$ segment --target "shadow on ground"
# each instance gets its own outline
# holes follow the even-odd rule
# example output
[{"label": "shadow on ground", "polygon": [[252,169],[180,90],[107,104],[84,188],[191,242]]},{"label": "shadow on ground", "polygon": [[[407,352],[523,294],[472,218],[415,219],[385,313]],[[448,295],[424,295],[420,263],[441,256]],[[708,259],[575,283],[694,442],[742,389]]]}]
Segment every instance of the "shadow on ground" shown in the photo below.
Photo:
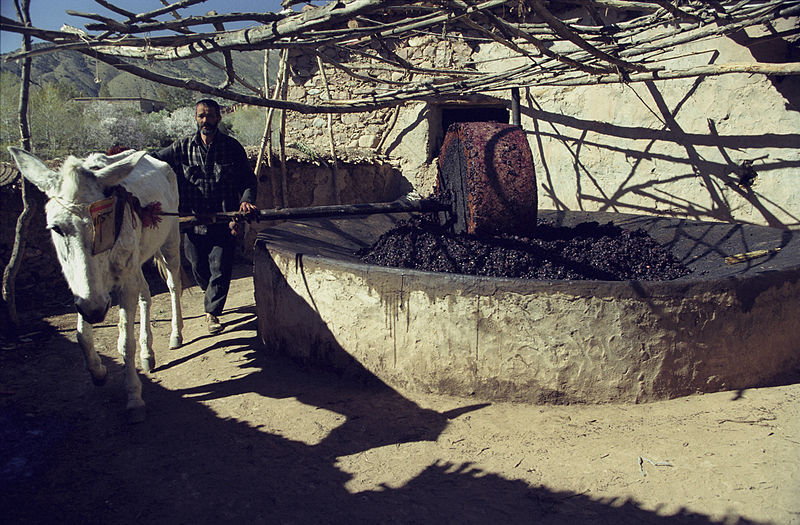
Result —
[{"label": "shadow on ground", "polygon": [[[254,307],[235,308],[224,338],[197,338],[190,354],[160,361],[161,372],[220,348],[237,358],[241,372],[222,382],[212,377],[202,386],[174,391],[158,385],[158,374],[143,378],[149,416],[143,424],[131,425],[125,421],[122,370],[117,362],[104,357],[110,371],[110,382],[103,388],[92,387],[70,328],[40,330],[37,336],[0,351],[0,514],[4,523],[117,524],[150,523],[188,524],[261,523],[712,523],[708,516],[686,511],[666,517],[642,508],[635,501],[599,499],[510,479],[463,464],[434,461],[406,484],[353,493],[345,486],[352,476],[337,466],[337,458],[384,446],[438,439],[451,419],[486,406],[467,403],[445,414],[425,409],[383,384],[364,385],[323,371],[307,369],[283,357],[259,352]],[[247,422],[220,417],[203,402],[246,393],[274,399],[295,398],[306,405],[343,414],[345,421],[313,446],[274,434]]]}]

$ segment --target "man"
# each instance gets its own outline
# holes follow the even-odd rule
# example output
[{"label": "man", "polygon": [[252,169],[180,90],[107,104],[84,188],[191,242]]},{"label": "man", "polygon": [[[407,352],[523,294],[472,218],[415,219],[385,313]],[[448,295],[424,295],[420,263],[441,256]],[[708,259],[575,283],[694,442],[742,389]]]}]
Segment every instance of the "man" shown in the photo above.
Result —
[{"label": "man", "polygon": [[[198,129],[197,134],[178,140],[153,155],[170,164],[177,176],[180,196],[180,213],[185,214],[210,214],[218,212],[239,211],[246,217],[258,212],[255,203],[257,183],[243,148],[237,140],[219,131],[218,127],[221,120],[220,107],[216,101],[205,99],[197,102],[195,116]],[[223,330],[219,319],[225,304],[230,284],[238,231],[243,226],[235,221],[228,224],[214,224],[196,227],[185,235],[184,248],[186,258],[191,264],[195,280],[205,292],[204,305],[209,333],[215,334]]]}]

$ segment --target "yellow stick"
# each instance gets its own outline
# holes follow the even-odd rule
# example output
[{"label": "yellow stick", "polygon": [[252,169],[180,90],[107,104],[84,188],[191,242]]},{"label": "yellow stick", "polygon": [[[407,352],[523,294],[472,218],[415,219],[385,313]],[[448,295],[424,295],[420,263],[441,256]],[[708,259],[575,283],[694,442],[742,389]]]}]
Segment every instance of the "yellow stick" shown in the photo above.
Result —
[{"label": "yellow stick", "polygon": [[765,249],[752,251],[729,256],[725,258],[725,262],[730,265],[747,261],[753,259],[776,253],[782,249],[780,248],[773,249]]}]

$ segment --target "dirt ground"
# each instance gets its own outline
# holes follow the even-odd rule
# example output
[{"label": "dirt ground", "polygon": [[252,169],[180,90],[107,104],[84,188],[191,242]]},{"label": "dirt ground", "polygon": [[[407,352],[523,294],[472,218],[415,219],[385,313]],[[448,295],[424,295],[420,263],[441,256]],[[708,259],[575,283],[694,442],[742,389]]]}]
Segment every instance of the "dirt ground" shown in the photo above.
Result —
[{"label": "dirt ground", "polygon": [[94,332],[111,378],[102,389],[92,386],[75,341],[75,317],[67,301],[31,302],[30,321],[43,317],[17,343],[5,342],[0,351],[0,514],[2,523],[161,524],[274,523],[800,523],[800,383],[687,397],[652,404],[587,406],[534,406],[400,392],[385,386],[363,386],[267,352],[258,343],[250,267],[239,265],[219,336],[206,333],[200,289],[193,287],[184,293],[185,347],[168,351],[169,299],[163,289],[154,295],[153,316],[157,369],[143,380],[148,413],[145,423],[131,425],[125,420],[121,360],[116,351],[116,307]]}]

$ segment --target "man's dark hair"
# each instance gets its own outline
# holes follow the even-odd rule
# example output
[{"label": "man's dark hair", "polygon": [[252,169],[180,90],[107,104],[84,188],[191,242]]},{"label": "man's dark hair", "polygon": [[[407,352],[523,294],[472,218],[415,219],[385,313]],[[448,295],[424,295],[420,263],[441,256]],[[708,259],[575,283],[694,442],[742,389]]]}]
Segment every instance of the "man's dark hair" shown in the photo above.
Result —
[{"label": "man's dark hair", "polygon": [[200,105],[205,105],[208,107],[213,108],[218,116],[220,116],[221,112],[219,104],[215,101],[211,99],[201,99],[196,104],[196,108]]}]

